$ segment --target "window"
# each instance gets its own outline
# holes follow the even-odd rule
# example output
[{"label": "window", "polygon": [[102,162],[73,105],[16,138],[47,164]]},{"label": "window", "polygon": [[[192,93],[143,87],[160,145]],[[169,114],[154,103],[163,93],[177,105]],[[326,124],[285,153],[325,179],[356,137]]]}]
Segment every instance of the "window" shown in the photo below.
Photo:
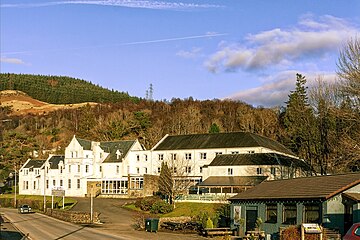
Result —
[{"label": "window", "polygon": [[46,189],[50,188],[49,187],[49,180],[46,180]]},{"label": "window", "polygon": [[77,187],[79,190],[81,186],[80,182],[80,179],[77,179]]},{"label": "window", "polygon": [[158,160],[160,161],[164,160],[164,154],[158,154]]},{"label": "window", "polygon": [[144,167],[144,173],[147,174],[147,167]]},{"label": "window", "polygon": [[256,152],[253,150],[248,151],[249,154],[254,154]]},{"label": "window", "polygon": [[78,174],[80,172],[81,168],[80,164],[79,166],[78,164]]},{"label": "window", "polygon": [[137,161],[140,161],[140,155],[136,155]]},{"label": "window", "polygon": [[89,155],[86,155],[85,158],[89,158]]},{"label": "window", "polygon": [[61,165],[60,167],[60,173],[64,172],[63,171],[63,167]]},{"label": "window", "polygon": [[104,180],[106,181],[102,181],[101,188],[101,192],[104,194],[127,194],[128,190],[128,181],[126,180]]},{"label": "window", "polygon": [[354,231],[354,233],[356,236],[360,236],[360,227],[357,227]]},{"label": "window", "polygon": [[116,173],[118,174],[120,170],[120,166],[116,166]]},{"label": "window", "polygon": [[207,153],[200,153],[200,159],[202,160],[206,160],[207,158]]},{"label": "window", "polygon": [[172,153],[171,156],[171,160],[176,160],[177,158],[177,154],[176,153]]},{"label": "window", "polygon": [[233,168],[228,168],[228,175],[233,175]]},{"label": "window", "polygon": [[231,154],[239,154],[239,151],[232,151]]},{"label": "window", "polygon": [[131,178],[130,179],[130,188],[133,189],[143,189],[143,178],[141,177],[133,177]]},{"label": "window", "polygon": [[276,173],[276,168],[275,167],[271,167],[270,171],[272,175],[274,175],[275,177]]},{"label": "window", "polygon": [[56,186],[56,180],[53,180],[53,186]]},{"label": "window", "polygon": [[46,167],[46,173],[49,173],[49,169],[50,168]]},{"label": "window", "polygon": [[311,204],[313,205],[305,205],[304,208],[304,222],[309,223],[319,223],[320,217],[320,206],[315,204]]},{"label": "window", "polygon": [[286,224],[295,225],[297,221],[296,220],[297,213],[297,209],[296,205],[284,205],[283,208],[283,223]]},{"label": "window", "polygon": [[68,168],[68,172],[71,173],[71,165],[69,165]]},{"label": "window", "polygon": [[99,171],[101,174],[102,170],[102,166],[99,166]]},{"label": "window", "polygon": [[269,223],[276,223],[277,221],[277,204],[268,204],[270,205],[266,205],[266,222]]},{"label": "window", "polygon": [[148,161],[148,156],[146,155],[144,155],[145,161]]},{"label": "window", "polygon": [[60,180],[60,187],[64,186],[63,185],[63,180]]},{"label": "window", "polygon": [[203,171],[203,167],[200,167],[199,170],[200,173],[204,172]]},{"label": "window", "polygon": [[28,170],[26,168],[24,171],[24,175],[28,175]]},{"label": "window", "polygon": [[85,165],[85,172],[88,173],[89,171],[89,165]]},{"label": "window", "polygon": [[221,155],[223,153],[221,152],[215,152],[216,157],[217,155]]},{"label": "window", "polygon": [[27,180],[26,182],[25,180],[25,189],[28,189],[29,186],[27,185],[29,185]]},{"label": "window", "polygon": [[136,169],[137,174],[140,174],[140,168],[138,166]]},{"label": "window", "polygon": [[185,156],[186,161],[187,160],[191,160],[192,158],[191,153],[186,153]]},{"label": "window", "polygon": [[162,172],[161,171],[161,168],[159,166],[158,168],[158,173]]},{"label": "window", "polygon": [[259,167],[258,169],[257,167],[257,174],[260,175],[263,173],[263,169]]},{"label": "window", "polygon": [[68,189],[71,189],[71,179],[68,179]]},{"label": "window", "polygon": [[191,166],[187,166],[185,170],[186,173],[191,173]]},{"label": "window", "polygon": [[173,167],[173,173],[177,173],[177,168],[175,167]]},{"label": "window", "polygon": [[36,189],[36,181],[34,181],[33,188],[34,189]]}]

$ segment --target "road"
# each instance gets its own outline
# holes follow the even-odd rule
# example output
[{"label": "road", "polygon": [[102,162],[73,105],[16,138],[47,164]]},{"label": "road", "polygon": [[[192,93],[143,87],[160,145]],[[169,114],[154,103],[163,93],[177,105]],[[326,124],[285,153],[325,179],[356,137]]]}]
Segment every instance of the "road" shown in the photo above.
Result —
[{"label": "road", "polygon": [[86,240],[91,239],[115,239],[124,240],[129,238],[117,236],[111,234],[87,227],[66,222],[55,219],[42,214],[37,213],[25,214],[18,214],[16,209],[5,209],[0,209],[1,213],[5,215],[20,231],[26,235],[31,239],[36,240],[47,240],[54,239],[52,240],[63,239],[69,240],[73,239],[75,240],[82,239]]}]

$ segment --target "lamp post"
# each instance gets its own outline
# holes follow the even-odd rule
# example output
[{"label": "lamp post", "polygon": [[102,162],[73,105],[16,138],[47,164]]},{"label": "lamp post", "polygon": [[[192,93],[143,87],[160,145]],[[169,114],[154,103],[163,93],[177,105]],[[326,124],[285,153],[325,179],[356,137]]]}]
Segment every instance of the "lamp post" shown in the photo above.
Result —
[{"label": "lamp post", "polygon": [[14,166],[15,170],[15,176],[14,189],[15,187],[14,195],[15,193],[14,198],[14,207],[17,208],[17,201],[16,190],[17,192],[16,184],[17,180],[16,171],[16,164],[14,164],[15,168]]}]

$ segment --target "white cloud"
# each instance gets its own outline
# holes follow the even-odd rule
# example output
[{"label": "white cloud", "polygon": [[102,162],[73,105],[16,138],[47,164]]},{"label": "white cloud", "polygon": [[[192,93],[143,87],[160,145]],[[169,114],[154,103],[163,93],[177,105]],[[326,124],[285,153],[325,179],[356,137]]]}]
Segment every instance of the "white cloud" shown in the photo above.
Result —
[{"label": "white cloud", "polygon": [[[266,83],[258,87],[253,88],[238,92],[225,98],[230,99],[239,100],[257,105],[260,105],[268,107],[275,106],[280,106],[285,104],[291,91],[295,89],[296,74],[297,72],[292,70],[281,72],[274,77],[270,77],[264,80]],[[307,81],[307,86],[312,87],[316,81],[316,80],[320,75],[324,81],[331,83],[335,82],[337,78],[335,73],[325,72],[320,72],[314,73],[309,72],[307,73],[301,73],[306,77]]]},{"label": "white cloud", "polygon": [[22,60],[17,58],[13,58],[1,57],[0,59],[0,63],[1,62],[13,64],[24,64],[26,63]]},{"label": "white cloud", "polygon": [[298,26],[292,29],[284,30],[278,28],[254,34],[249,34],[244,40],[243,44],[226,44],[222,43],[219,50],[212,55],[204,64],[207,69],[212,72],[227,71],[232,71],[240,69],[247,71],[254,70],[260,70],[272,67],[281,67],[306,58],[314,59],[323,57],[325,54],[336,52],[341,45],[348,39],[360,33],[359,29],[342,19],[331,16],[324,16],[316,20],[311,16],[308,15],[303,17],[299,21]]},{"label": "white cloud", "polygon": [[200,48],[193,48],[189,51],[181,50],[176,53],[176,57],[177,56],[184,58],[195,58],[199,56],[201,52],[202,49]]},{"label": "white cloud", "polygon": [[0,5],[1,7],[6,8],[15,8],[38,7],[42,7],[58,5],[74,4],[83,5],[91,5],[112,6],[116,7],[139,8],[151,9],[166,10],[186,10],[195,9],[216,8],[223,7],[219,5],[205,4],[190,3],[176,2],[156,1],[146,0],[71,0],[69,1],[56,1],[50,2],[52,1],[41,3],[24,3],[4,4]]}]

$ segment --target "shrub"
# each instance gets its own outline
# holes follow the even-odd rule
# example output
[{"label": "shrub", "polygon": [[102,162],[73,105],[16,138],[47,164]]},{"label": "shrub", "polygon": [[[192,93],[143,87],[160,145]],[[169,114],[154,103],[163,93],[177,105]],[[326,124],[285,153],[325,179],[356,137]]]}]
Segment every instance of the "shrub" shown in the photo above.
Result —
[{"label": "shrub", "polygon": [[157,201],[151,206],[150,211],[151,213],[158,214],[158,213],[163,214],[168,213],[172,211],[173,211],[173,206],[161,200],[159,201]]},{"label": "shrub", "polygon": [[142,199],[140,199],[135,202],[135,206],[139,208],[144,211],[149,211],[154,203],[161,200],[160,199],[160,198],[156,196],[152,196],[150,197],[146,197]]},{"label": "shrub", "polygon": [[209,218],[211,217],[209,217],[206,222],[206,228],[214,228],[214,226],[213,221]]}]

